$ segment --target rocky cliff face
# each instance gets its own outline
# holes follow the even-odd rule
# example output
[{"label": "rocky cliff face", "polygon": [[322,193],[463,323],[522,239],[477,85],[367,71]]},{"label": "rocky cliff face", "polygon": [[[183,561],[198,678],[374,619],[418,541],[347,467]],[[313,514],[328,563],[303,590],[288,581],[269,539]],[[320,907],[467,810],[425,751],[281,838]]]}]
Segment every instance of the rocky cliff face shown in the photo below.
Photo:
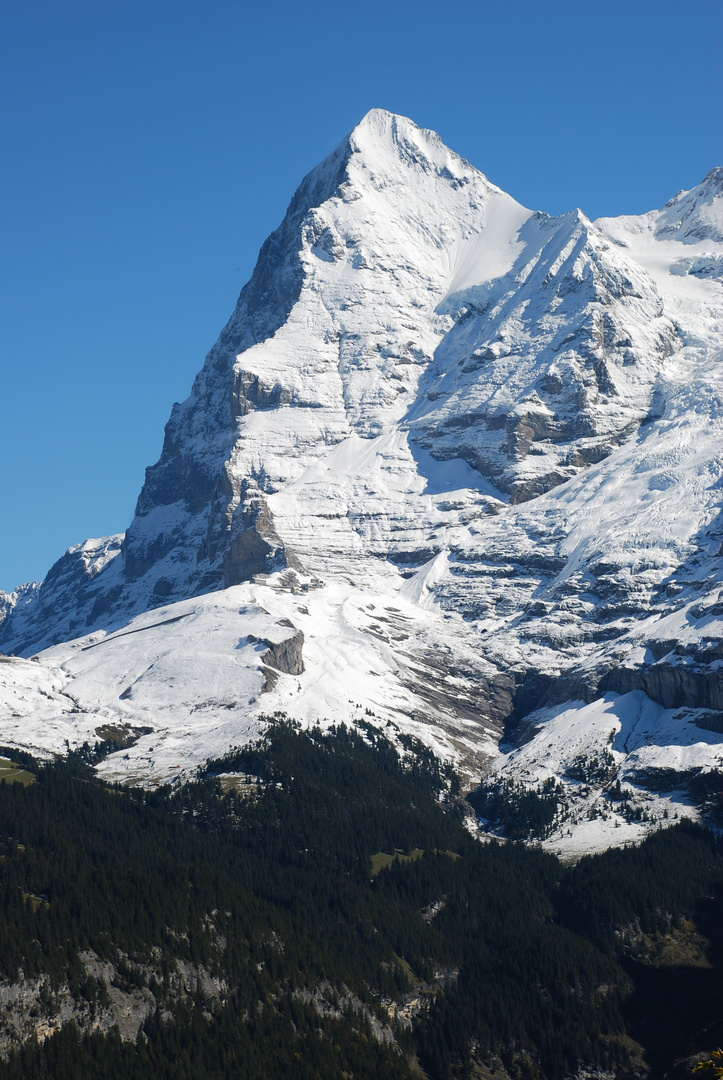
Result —
[{"label": "rocky cliff face", "polygon": [[[288,620],[305,657],[265,666],[279,669],[284,707],[312,718],[357,703],[419,731],[474,769],[494,751],[499,735],[536,710],[641,692],[664,709],[698,708],[703,723],[719,708],[722,392],[723,171],[715,168],[699,186],[644,216],[591,222],[579,211],[556,218],[526,210],[428,132],[377,109],[302,183],[280,227],[265,243],[252,277],[184,403],[173,407],[160,460],[150,468],[126,536],[87,542],[64,555],[41,585],[3,598],[0,649],[27,656],[52,644],[117,634],[129,620],[225,589],[265,617]],[[659,628],[667,619],[670,633],[664,650]]]}]

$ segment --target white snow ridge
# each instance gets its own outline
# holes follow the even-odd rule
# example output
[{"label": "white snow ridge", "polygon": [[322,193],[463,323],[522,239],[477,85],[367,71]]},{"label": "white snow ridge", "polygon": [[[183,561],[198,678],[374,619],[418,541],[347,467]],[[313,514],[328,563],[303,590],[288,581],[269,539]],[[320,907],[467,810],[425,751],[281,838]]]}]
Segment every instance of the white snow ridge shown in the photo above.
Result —
[{"label": "white snow ridge", "polygon": [[260,717],[280,709],[308,723],[373,716],[421,737],[474,784],[485,774],[535,785],[552,776],[559,782],[560,811],[544,843],[570,855],[635,838],[659,822],[700,814],[706,782],[723,763],[723,527],[720,509],[723,471],[723,168],[647,215],[590,222],[579,210],[557,218],[526,210],[428,132],[402,117],[374,109],[298,189],[185,402],[173,407],[160,460],[150,468],[127,534],[72,547],[41,583],[0,597],[0,741],[45,755],[122,730],[130,744],[98,766],[103,776],[150,785],[182,774],[259,731]]}]

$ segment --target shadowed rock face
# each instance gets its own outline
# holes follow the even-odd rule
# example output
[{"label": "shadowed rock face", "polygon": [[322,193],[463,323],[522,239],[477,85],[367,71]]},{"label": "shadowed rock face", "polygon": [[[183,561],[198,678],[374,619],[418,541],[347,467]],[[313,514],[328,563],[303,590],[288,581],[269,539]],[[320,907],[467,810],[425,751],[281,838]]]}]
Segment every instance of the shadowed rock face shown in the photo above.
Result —
[{"label": "shadowed rock face", "polygon": [[287,568],[299,568],[298,560],[287,552],[282,541],[276,532],[268,505],[254,480],[243,480],[240,500],[232,518],[229,545],[223,555],[224,587],[229,587],[251,579],[255,574],[270,573]]},{"label": "shadowed rock face", "polygon": [[86,632],[88,627],[104,622],[123,590],[120,555],[123,537],[119,535],[98,540],[89,540],[68,550],[51,568],[42,586],[21,588],[8,606],[5,619],[0,624],[0,651],[29,655],[55,641],[69,640]]},{"label": "shadowed rock face", "polygon": [[632,668],[621,665],[609,672],[599,683],[599,691],[612,691],[618,693],[626,693],[632,690],[643,690],[652,699],[666,708],[679,708],[685,706],[700,709],[723,710],[723,669],[720,660],[723,655],[723,647],[720,643],[710,650],[711,658],[709,663],[675,657],[667,658],[645,667]]},{"label": "shadowed rock face", "polygon": [[[188,595],[244,580],[255,573],[288,566],[283,543],[273,533],[269,511],[249,510],[246,495],[254,476],[234,476],[228,467],[239,432],[239,420],[257,409],[277,409],[290,403],[290,391],[276,381],[270,385],[256,373],[236,369],[236,356],[271,337],[286,321],[302,292],[305,277],[300,255],[300,235],[312,208],[334,197],[345,177],[345,166],[351,151],[347,139],[328,160],[308,175],[293,198],[282,224],[263,244],[252,278],[242,291],[233,314],[210,353],[187,401],[174,407],[166,429],[161,459],[146,471],[146,478],[124,544],[124,570],[128,582],[147,574],[170,553],[175,552],[177,595]],[[179,576],[179,563],[185,562],[193,568]],[[241,537],[245,527],[251,535]]]}]

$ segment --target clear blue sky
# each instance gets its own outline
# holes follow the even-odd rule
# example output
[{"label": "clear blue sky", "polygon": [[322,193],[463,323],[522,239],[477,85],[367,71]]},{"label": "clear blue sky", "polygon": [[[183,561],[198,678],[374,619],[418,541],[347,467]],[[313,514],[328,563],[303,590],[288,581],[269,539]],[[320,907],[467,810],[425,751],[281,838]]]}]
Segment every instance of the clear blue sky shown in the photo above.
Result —
[{"label": "clear blue sky", "polygon": [[280,221],[299,180],[373,107],[386,107],[430,128],[523,204],[558,214],[579,205],[590,217],[646,211],[698,182],[714,164],[723,164],[720,115],[723,2],[704,0],[686,6],[661,0],[561,0],[459,0],[451,6],[419,0],[367,0],[363,3],[217,0],[0,0],[0,281],[0,589],[41,577],[70,544],[125,529],[131,517],[146,465],[157,459],[172,402],[183,399],[252,269],[260,243]]}]

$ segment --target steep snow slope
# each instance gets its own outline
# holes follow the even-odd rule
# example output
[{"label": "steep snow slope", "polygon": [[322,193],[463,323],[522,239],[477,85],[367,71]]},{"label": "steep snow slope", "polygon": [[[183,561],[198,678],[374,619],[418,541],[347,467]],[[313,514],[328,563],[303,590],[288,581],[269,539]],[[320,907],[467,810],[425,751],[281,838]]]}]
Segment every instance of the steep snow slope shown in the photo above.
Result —
[{"label": "steep snow slope", "polygon": [[[651,697],[670,717],[662,726],[662,754],[677,762],[692,718],[707,748],[677,772],[715,766],[721,735],[721,491],[723,311],[723,170],[713,170],[696,189],[641,217],[588,221],[580,210],[556,219],[526,210],[413,122],[375,109],[301,185],[280,228],[268,239],[232,317],[208,357],[187,401],[173,408],[160,461],[149,469],[128,534],[77,546],[55,564],[44,583],[3,598],[0,649],[26,655],[61,641],[40,658],[76,699],[77,734],[118,723],[154,730],[102,766],[111,774],[147,778],[196,761],[255,730],[257,712],[279,707],[310,720],[362,707],[428,739],[471,775],[493,755],[498,737],[526,718],[524,753],[498,759],[509,775],[546,776],[545,729],[574,722],[595,747],[615,695]],[[303,631],[304,672],[269,680],[256,645],[235,646],[244,636],[268,640],[280,618]],[[25,740],[52,751],[57,744],[35,727]],[[144,669],[146,642],[154,642],[152,666]],[[563,738],[556,770],[566,769]],[[23,744],[17,723],[7,737]]]}]

